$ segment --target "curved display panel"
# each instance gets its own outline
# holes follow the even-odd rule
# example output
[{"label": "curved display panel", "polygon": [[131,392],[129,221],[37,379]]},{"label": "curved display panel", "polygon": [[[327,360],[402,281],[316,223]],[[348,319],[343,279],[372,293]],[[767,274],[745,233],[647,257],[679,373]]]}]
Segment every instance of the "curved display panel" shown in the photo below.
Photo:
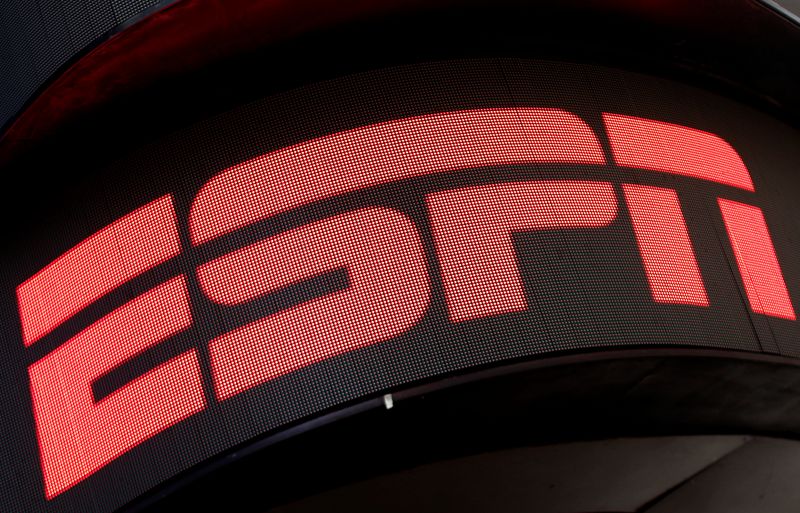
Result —
[{"label": "curved display panel", "polygon": [[0,30],[4,44],[3,59],[0,63],[0,78],[3,94],[0,98],[0,127],[6,128],[43,85],[57,76],[58,71],[101,40],[109,37],[124,26],[143,17],[154,9],[172,3],[168,1],[148,0],[103,0],[97,1],[71,0],[57,3],[38,1],[31,2],[10,0],[0,7],[0,13],[5,22]]},{"label": "curved display panel", "polygon": [[5,355],[1,383],[4,450],[0,473],[3,510],[110,512],[164,481],[234,447],[339,407],[401,387],[477,368],[559,353],[617,347],[693,346],[792,356],[800,354],[796,309],[800,298],[800,226],[794,198],[800,154],[799,132],[736,103],[678,84],[608,69],[557,63],[499,59],[436,63],[377,71],[311,86],[247,105],[140,149],[101,170],[80,175],[62,203],[32,220],[27,240],[3,256],[1,309]]}]

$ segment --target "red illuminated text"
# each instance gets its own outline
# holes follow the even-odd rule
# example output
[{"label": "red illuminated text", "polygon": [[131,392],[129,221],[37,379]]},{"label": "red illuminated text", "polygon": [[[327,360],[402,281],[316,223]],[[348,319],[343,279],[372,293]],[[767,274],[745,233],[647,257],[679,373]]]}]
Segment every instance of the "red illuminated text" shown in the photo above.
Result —
[{"label": "red illuminated text", "polygon": [[[597,166],[597,180],[532,180],[525,175],[508,182],[454,187],[424,196],[436,262],[426,256],[423,227],[399,210],[375,206],[355,209],[270,235],[199,265],[196,271],[201,293],[220,309],[252,304],[282,289],[335,271],[347,274],[347,286],[265,316],[198,344],[207,344],[214,397],[205,397],[199,350],[187,350],[97,401],[92,392],[92,384],[130,359],[174,337],[185,335],[195,324],[185,275],[176,276],[136,296],[92,324],[28,367],[46,496],[52,499],[145,441],[205,409],[209,400],[224,401],[278,377],[346,352],[391,340],[415,328],[427,313],[432,300],[431,265],[438,265],[449,320],[454,324],[529,310],[514,244],[514,235],[525,232],[602,229],[614,223],[628,222],[654,302],[709,307],[710,303],[677,190],[631,183],[613,184],[602,179],[602,167],[611,165],[712,182],[753,193],[752,177],[734,148],[713,134],[673,124],[615,114],[603,114],[611,152],[608,160],[593,130],[577,116],[559,109],[518,107],[447,112],[390,121],[322,137],[266,154],[224,170],[200,188],[187,217],[191,244],[201,247],[249,226],[312,203],[386,184],[481,168],[516,165]],[[24,346],[59,334],[57,328],[114,290],[183,253],[171,196],[165,196],[116,221],[71,249],[16,288]],[[718,207],[752,312],[794,321],[795,313],[764,216],[760,208],[718,197]]]},{"label": "red illuminated text", "polygon": [[450,318],[455,322],[525,310],[527,306],[521,276],[517,268],[511,237],[514,232],[598,227],[608,225],[616,216],[617,205],[612,184],[601,182],[566,181],[562,182],[526,182],[474,187],[433,194],[427,199],[439,258],[441,262],[445,294]]},{"label": "red illuminated text", "polygon": [[424,316],[429,300],[428,276],[422,243],[414,223],[398,211],[370,207],[327,219],[275,236],[227,255],[200,268],[197,272],[204,290],[212,300],[225,304],[240,304],[289,284],[339,268],[347,269],[350,285],[347,290],[322,297],[264,318],[211,341],[210,352],[216,392],[220,399],[225,399],[266,381],[338,354],[395,337],[414,326]]},{"label": "red illuminated text", "polygon": [[708,306],[709,302],[685,223],[676,191],[662,188],[628,184],[624,184],[623,189],[637,243],[654,300],[663,303],[688,304],[699,306]]},{"label": "red illuminated text", "polygon": [[47,496],[55,496],[138,444],[185,418],[202,410],[205,405],[196,350],[189,351],[160,366],[100,401],[95,403],[91,386],[92,381],[130,358],[189,327],[191,323],[187,291],[183,277],[179,277],[149,291],[106,316],[30,367],[29,372]]}]

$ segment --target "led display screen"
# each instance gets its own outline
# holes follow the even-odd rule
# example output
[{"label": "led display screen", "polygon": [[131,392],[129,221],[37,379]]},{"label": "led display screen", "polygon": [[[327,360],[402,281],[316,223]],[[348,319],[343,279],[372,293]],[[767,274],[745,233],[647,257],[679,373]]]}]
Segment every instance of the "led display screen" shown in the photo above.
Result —
[{"label": "led display screen", "polygon": [[53,213],[34,220],[23,241],[2,255],[0,302],[2,327],[0,511],[109,512],[224,451],[342,406],[398,388],[479,368],[565,352],[620,347],[688,346],[800,356],[796,309],[800,302],[800,219],[795,205],[800,132],[734,101],[672,82],[600,67],[513,59],[488,59],[413,65],[344,77],[266,98],[196,124],[124,156],[97,172],[76,173],[75,183]]}]

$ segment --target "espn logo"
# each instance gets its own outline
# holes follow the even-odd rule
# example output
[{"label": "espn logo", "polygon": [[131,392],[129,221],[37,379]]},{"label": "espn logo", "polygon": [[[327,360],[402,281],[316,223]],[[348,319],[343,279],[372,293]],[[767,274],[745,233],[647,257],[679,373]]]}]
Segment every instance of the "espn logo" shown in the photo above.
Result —
[{"label": "espn logo", "polygon": [[[331,271],[346,270],[348,287],[270,315],[210,340],[209,351],[215,397],[222,401],[277,377],[344,352],[388,340],[411,329],[425,316],[431,299],[430,275],[419,228],[405,213],[385,207],[366,207],[329,217],[269,237],[199,265],[196,271],[201,290],[212,303],[233,306],[246,304],[275,291]],[[206,183],[193,202],[188,220],[192,246],[199,247],[250,225],[315,202],[394,182],[475,168],[525,164],[610,165],[594,132],[583,120],[563,110],[546,108],[496,108],[441,113],[390,121],[322,137],[269,153],[225,170]],[[456,323],[528,309],[512,238],[515,232],[605,227],[617,218],[620,201],[624,200],[654,302],[709,307],[709,300],[675,189],[625,183],[621,200],[598,168],[598,180],[525,180],[457,188],[428,194],[425,199],[450,320]],[[133,357],[194,325],[185,275],[177,275],[119,307],[28,367],[46,495],[54,498],[142,442],[206,408],[198,351],[192,348],[139,377],[97,402],[91,384]],[[80,311],[136,277],[182,254],[177,218],[171,196],[164,196],[111,224],[74,247],[17,288],[23,343],[29,347]],[[755,192],[749,172],[735,150],[718,136],[682,126],[615,114],[603,114],[615,165],[689,177]],[[761,209],[719,197],[717,201],[752,312],[794,321],[795,314]]]}]

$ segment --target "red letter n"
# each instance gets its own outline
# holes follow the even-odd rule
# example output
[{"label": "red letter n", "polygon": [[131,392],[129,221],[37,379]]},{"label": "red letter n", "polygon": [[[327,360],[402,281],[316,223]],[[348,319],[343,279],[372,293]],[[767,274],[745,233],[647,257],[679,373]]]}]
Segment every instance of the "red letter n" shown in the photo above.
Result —
[{"label": "red letter n", "polygon": [[[650,170],[709,181],[750,191],[755,191],[749,172],[738,153],[724,140],[713,134],[674,124],[634,117],[605,113],[604,117],[615,162],[621,166]],[[637,239],[641,250],[654,299],[658,301],[700,305],[708,304],[676,197],[667,189],[626,185],[625,189]],[[763,214],[759,208],[719,198],[719,204],[751,310],[757,313],[793,320],[795,315]]]}]

